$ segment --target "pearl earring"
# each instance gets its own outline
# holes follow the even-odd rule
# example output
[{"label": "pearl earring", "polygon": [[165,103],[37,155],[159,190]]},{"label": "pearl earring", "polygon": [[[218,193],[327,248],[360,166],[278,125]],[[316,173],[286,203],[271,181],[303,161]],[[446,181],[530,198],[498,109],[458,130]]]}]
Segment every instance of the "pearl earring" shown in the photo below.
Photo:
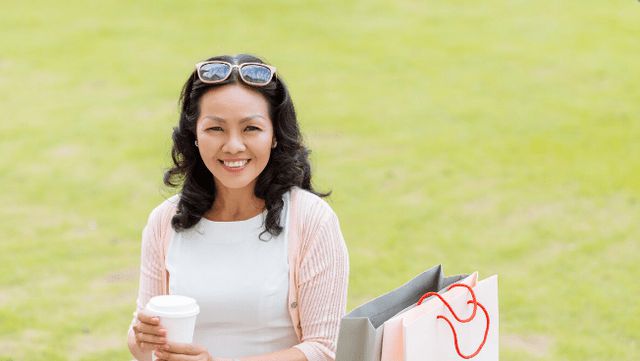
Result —
[{"label": "pearl earring", "polygon": [[273,143],[272,150],[274,147],[275,149],[277,145],[277,141],[274,140],[274,145]]},{"label": "pearl earring", "polygon": [[198,147],[198,142],[196,139],[195,144],[195,146]]}]

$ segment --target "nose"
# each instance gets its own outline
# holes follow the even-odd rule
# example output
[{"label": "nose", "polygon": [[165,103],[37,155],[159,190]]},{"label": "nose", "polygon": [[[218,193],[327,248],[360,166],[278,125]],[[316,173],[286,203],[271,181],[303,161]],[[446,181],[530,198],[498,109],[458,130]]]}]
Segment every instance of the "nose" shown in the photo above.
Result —
[{"label": "nose", "polygon": [[245,151],[246,147],[242,137],[238,135],[231,134],[226,140],[221,150],[226,153],[233,154],[239,153]]}]

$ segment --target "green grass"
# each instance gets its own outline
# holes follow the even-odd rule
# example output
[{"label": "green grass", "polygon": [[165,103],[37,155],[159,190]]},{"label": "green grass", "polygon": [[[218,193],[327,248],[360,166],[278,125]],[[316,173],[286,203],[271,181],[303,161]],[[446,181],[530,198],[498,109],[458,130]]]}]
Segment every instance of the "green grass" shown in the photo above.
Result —
[{"label": "green grass", "polygon": [[434,264],[442,263],[448,275],[478,270],[482,276],[500,275],[501,356],[506,360],[640,360],[640,268],[640,116],[640,58],[637,53],[640,5],[634,1],[388,1],[236,2],[65,2],[54,6],[42,1],[9,2],[0,13],[0,104],[4,116],[0,126],[0,220],[0,360],[127,360],[126,331],[136,301],[141,230],[151,209],[172,191],[161,187],[162,170],[169,165],[170,131],[176,120],[178,92],[195,62],[214,54],[248,52],[261,55],[274,64],[290,87],[312,155],[316,187],[334,192],[330,202],[339,215],[351,257],[349,309],[396,286]]}]

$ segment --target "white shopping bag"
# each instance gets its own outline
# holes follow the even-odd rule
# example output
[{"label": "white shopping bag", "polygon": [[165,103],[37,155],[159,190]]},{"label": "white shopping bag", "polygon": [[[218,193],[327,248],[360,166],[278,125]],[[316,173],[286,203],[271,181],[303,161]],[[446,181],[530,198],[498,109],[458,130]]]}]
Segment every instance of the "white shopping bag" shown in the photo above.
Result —
[{"label": "white shopping bag", "polygon": [[[412,321],[424,315],[428,315],[434,311],[433,308],[440,305],[428,302],[425,302],[419,306],[412,305],[384,323],[384,330],[382,344],[381,361],[399,361],[404,360],[403,333],[403,321]],[[444,297],[448,299],[457,295],[463,295],[469,292],[465,289],[455,288],[449,291],[445,289],[441,290]],[[457,282],[473,287],[477,284],[478,272],[474,273]]]},{"label": "white shopping bag", "polygon": [[[499,319],[497,274],[477,283],[472,289],[478,304],[474,318],[469,317],[473,314],[474,306],[470,291],[451,293],[454,297],[447,297],[446,293],[443,297],[457,316],[467,322],[459,322],[439,297],[431,297],[416,307],[425,307],[429,312],[421,313],[419,317],[402,320],[403,347],[403,361],[437,361],[464,360],[463,356],[474,356],[469,359],[476,361],[497,361],[499,357]],[[465,287],[455,287],[461,289]]]}]

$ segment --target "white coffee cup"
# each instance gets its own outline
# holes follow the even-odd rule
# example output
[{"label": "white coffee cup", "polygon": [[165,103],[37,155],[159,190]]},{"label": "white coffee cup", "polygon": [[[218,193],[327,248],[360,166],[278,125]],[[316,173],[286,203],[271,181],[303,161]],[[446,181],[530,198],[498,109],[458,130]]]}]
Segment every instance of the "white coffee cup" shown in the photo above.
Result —
[{"label": "white coffee cup", "polygon": [[[199,307],[195,299],[186,296],[174,295],[160,295],[150,299],[145,308],[145,313],[152,316],[157,316],[160,320],[160,324],[166,331],[166,338],[168,341],[182,343],[192,343],[196,318],[200,311]],[[152,360],[155,361],[156,357],[152,353]]]}]

